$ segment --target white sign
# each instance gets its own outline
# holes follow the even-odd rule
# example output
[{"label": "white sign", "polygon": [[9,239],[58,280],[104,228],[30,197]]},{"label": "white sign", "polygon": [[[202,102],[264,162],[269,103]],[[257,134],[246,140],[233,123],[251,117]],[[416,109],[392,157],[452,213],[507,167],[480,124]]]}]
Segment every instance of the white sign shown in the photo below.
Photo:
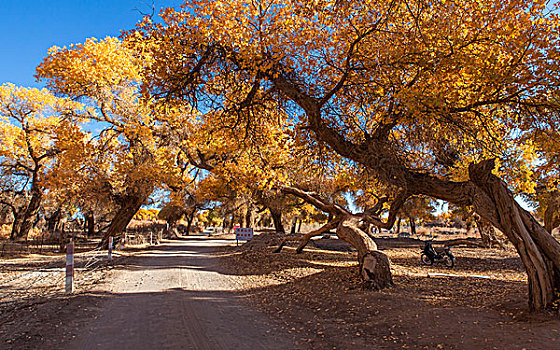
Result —
[{"label": "white sign", "polygon": [[235,228],[236,240],[243,240],[247,241],[252,239],[253,237],[253,229],[251,228],[243,228],[237,227]]}]

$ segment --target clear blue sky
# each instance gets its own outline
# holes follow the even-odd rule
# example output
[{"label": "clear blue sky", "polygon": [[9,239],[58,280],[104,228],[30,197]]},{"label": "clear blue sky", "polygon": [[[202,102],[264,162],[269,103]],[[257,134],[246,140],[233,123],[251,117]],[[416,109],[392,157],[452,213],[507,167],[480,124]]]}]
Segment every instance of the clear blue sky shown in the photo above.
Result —
[{"label": "clear blue sky", "polygon": [[[79,43],[90,37],[103,38],[107,36],[118,36],[121,30],[131,29],[142,17],[136,8],[146,13],[151,13],[152,0],[0,0],[0,84],[10,82],[21,86],[42,87],[34,80],[35,68],[46,54],[48,49],[54,45],[62,47],[74,43]],[[177,7],[183,2],[179,0],[153,0],[157,14],[161,7]]]}]

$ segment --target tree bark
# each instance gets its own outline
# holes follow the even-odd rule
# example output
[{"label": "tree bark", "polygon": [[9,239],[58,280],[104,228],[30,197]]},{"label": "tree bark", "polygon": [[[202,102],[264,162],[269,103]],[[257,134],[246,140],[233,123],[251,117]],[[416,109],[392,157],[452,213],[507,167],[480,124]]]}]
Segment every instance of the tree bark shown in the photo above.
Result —
[{"label": "tree bark", "polygon": [[137,196],[133,196],[123,203],[112,220],[107,230],[104,235],[101,243],[100,244],[104,247],[106,247],[108,243],[108,238],[112,236],[114,237],[119,235],[123,233],[130,222],[134,216],[138,211],[140,209],[146,198]]},{"label": "tree bark", "polygon": [[373,240],[363,231],[359,228],[360,218],[354,217],[348,217],[339,224],[336,231],[338,237],[350,244],[358,250],[359,271],[366,287],[378,290],[388,287],[394,284],[392,278],[390,267],[390,260],[386,255],[377,250],[377,246]]},{"label": "tree bark", "polygon": [[283,225],[282,222],[282,211],[270,208],[269,207],[269,211],[272,218],[276,233],[283,234],[285,234],[285,230]]},{"label": "tree bark", "polygon": [[24,238],[27,240],[28,235],[33,225],[33,222],[39,210],[42,198],[42,192],[39,190],[32,190],[32,196],[30,201],[24,213],[23,212],[23,216],[19,232],[18,233],[18,238]]},{"label": "tree bark", "polygon": [[65,249],[66,245],[66,235],[65,224],[63,223],[59,225],[58,226],[58,231],[59,235],[58,236],[59,244],[59,248],[62,253]]},{"label": "tree bark", "polygon": [[470,238],[465,239],[455,239],[442,241],[438,242],[440,244],[444,246],[453,247],[451,246],[465,245],[465,246],[482,248],[486,247],[486,245],[482,243],[482,244],[476,241],[476,240],[472,238]]},{"label": "tree bark", "polygon": [[191,226],[193,221],[194,221],[194,213],[195,213],[194,211],[189,214],[188,214],[186,218],[187,220],[187,226],[186,230],[185,235],[189,235],[190,233]]},{"label": "tree bark", "polygon": [[254,207],[250,202],[247,207],[247,209],[245,217],[245,227],[248,228],[254,228],[255,224],[255,214]]},{"label": "tree bark", "polygon": [[416,235],[416,228],[415,219],[413,217],[409,217],[410,231],[411,235]]},{"label": "tree bark", "polygon": [[232,229],[232,231],[236,224],[237,225],[241,225],[238,220],[239,220],[238,217],[234,211],[232,214],[232,219],[231,223]]},{"label": "tree bark", "polygon": [[297,221],[298,221],[297,217],[295,217],[292,222],[292,224],[290,230],[290,234],[294,235],[296,232]]},{"label": "tree bark", "polygon": [[25,210],[23,211],[20,224],[15,238],[19,238],[23,237],[27,240],[28,235],[33,225],[33,222],[38,213],[43,195],[43,192],[41,187],[39,178],[40,174],[40,170],[42,167],[41,163],[44,158],[54,155],[53,150],[47,152],[41,155],[37,155],[31,144],[28,125],[22,125],[25,134],[25,138],[29,154],[35,166],[30,170],[31,184],[30,192],[31,198]]},{"label": "tree bark", "polygon": [[503,232],[514,245],[519,254],[528,274],[529,300],[529,307],[533,310],[549,308],[557,298],[556,294],[560,289],[560,244],[549,233],[546,229],[537,222],[531,214],[522,208],[514,199],[513,195],[505,183],[491,172],[494,167],[494,160],[471,165],[468,170],[472,181],[486,195],[473,198],[474,208],[479,215]]},{"label": "tree bark", "polygon": [[484,246],[487,247],[491,247],[497,245],[502,248],[504,248],[504,246],[497,236],[495,228],[488,222],[481,218],[475,213],[475,219],[480,236]]},{"label": "tree bark", "polygon": [[234,216],[232,213],[231,218],[231,219],[224,218],[224,229],[227,229],[227,233],[230,234],[231,234],[234,226]]},{"label": "tree bark", "polygon": [[12,227],[10,235],[10,240],[12,240],[12,241],[17,239],[21,224],[22,220],[22,214],[16,211],[13,211],[14,220],[12,224]]},{"label": "tree bark", "polygon": [[166,228],[164,231],[164,238],[170,238],[174,239],[179,238],[179,234],[177,228],[177,220],[169,220],[168,219]]},{"label": "tree bark", "polygon": [[544,226],[546,230],[550,233],[552,233],[553,229],[560,225],[560,217],[558,216],[558,212],[560,208],[560,195],[558,191],[554,191],[548,195],[551,197],[547,200],[546,209],[544,213]]},{"label": "tree bark", "polygon": [[93,213],[88,213],[84,215],[85,223],[86,235],[87,237],[91,237],[95,235],[95,218]]},{"label": "tree bark", "polygon": [[62,212],[60,208],[58,208],[55,212],[54,211],[48,219],[47,217],[47,231],[52,235],[54,235],[57,229],[60,222],[62,216]]}]

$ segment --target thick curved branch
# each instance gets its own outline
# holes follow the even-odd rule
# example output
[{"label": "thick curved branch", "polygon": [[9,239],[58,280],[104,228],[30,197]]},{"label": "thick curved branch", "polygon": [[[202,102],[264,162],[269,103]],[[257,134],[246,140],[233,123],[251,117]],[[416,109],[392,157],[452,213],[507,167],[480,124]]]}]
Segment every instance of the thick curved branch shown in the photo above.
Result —
[{"label": "thick curved branch", "polygon": [[397,195],[391,204],[389,215],[386,222],[383,222],[379,217],[371,215],[370,213],[366,212],[362,214],[363,220],[372,224],[380,228],[387,229],[391,229],[394,224],[396,220],[397,215],[404,204],[411,195],[406,191],[400,191]]},{"label": "thick curved branch", "polygon": [[255,97],[261,86],[261,82],[262,74],[261,72],[257,72],[255,79],[255,81],[251,89],[243,101],[241,101],[239,105],[240,109],[246,108],[252,105],[253,102]]},{"label": "thick curved branch", "polygon": [[277,249],[274,250],[274,253],[279,253],[288,241],[301,241],[296,250],[296,253],[300,253],[308,243],[312,237],[318,236],[333,229],[337,227],[342,220],[335,218],[323,226],[316,230],[312,231],[308,233],[303,236],[296,236],[286,237],[280,244]]},{"label": "thick curved branch", "polygon": [[339,205],[327,203],[327,202],[317,197],[317,195],[313,193],[304,191],[300,189],[294,187],[288,186],[283,186],[279,189],[283,192],[287,194],[291,194],[304,200],[313,205],[324,212],[329,213],[333,215],[348,216],[352,215],[349,211]]},{"label": "thick curved branch", "polygon": [[197,150],[198,158],[199,156],[200,161],[197,161],[193,155],[189,152],[185,151],[184,152],[187,158],[192,165],[200,169],[204,169],[205,170],[210,171],[214,170],[214,166],[210,165],[207,161],[207,159],[203,153],[199,150]]},{"label": "thick curved branch", "polygon": [[388,197],[384,196],[385,197],[378,198],[378,200],[376,204],[372,207],[364,211],[364,215],[372,215],[379,216],[383,208],[383,205],[388,202]]},{"label": "thick curved branch", "polygon": [[17,208],[11,203],[7,201],[0,199],[0,204],[10,207],[10,208],[14,214],[17,212]]},{"label": "thick curved branch", "polygon": [[179,94],[180,92],[185,90],[188,86],[193,85],[196,78],[200,73],[205,64],[212,58],[216,47],[208,46],[202,54],[200,58],[194,67],[187,73],[182,76],[181,83],[175,89],[171,89],[167,92],[166,97],[168,99],[175,95]]}]

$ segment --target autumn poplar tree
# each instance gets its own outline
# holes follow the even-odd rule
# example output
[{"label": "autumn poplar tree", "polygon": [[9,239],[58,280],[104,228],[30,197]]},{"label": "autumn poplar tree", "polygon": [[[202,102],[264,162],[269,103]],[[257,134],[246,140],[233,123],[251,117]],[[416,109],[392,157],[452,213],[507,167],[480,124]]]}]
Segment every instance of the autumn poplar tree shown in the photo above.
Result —
[{"label": "autumn poplar tree", "polygon": [[101,158],[105,157],[105,173],[99,172],[102,187],[116,205],[117,209],[107,230],[104,234],[104,243],[109,236],[114,236],[123,232],[136,213],[147,200],[154,189],[168,174],[177,171],[174,160],[175,154],[165,146],[164,139],[168,134],[155,123],[154,114],[169,115],[175,116],[175,122],[179,123],[182,117],[178,111],[168,109],[154,110],[149,101],[140,99],[140,86],[143,80],[142,66],[149,63],[148,58],[129,48],[116,38],[107,38],[103,40],[89,39],[84,43],[64,48],[53,47],[37,69],[37,78],[46,81],[48,88],[57,93],[75,99],[84,101],[94,109],[88,118],[97,122],[104,129],[99,134],[99,140],[94,151],[99,153]]},{"label": "autumn poplar tree", "polygon": [[0,174],[2,194],[0,203],[11,208],[13,219],[10,239],[22,238],[26,239],[40,208],[44,195],[46,178],[52,175],[56,158],[80,148],[83,136],[77,121],[86,111],[82,104],[66,99],[57,97],[45,90],[21,88],[10,84],[0,85]]},{"label": "autumn poplar tree", "polygon": [[[509,158],[506,145],[533,129],[557,129],[558,106],[550,100],[559,86],[559,22],[556,5],[540,0],[474,1],[321,1],[299,2],[287,0],[233,1],[206,1],[190,0],[178,12],[170,9],[163,12],[164,25],[144,21],[139,30],[130,34],[140,46],[151,52],[150,79],[144,89],[169,104],[196,104],[200,110],[224,104],[220,92],[214,89],[216,81],[227,74],[236,74],[246,96],[232,106],[241,110],[250,105],[264,105],[274,100],[294,117],[298,127],[339,154],[371,170],[380,181],[400,189],[391,206],[397,211],[410,195],[424,195],[462,206],[473,206],[475,212],[503,232],[515,246],[526,268],[529,282],[529,303],[531,310],[551,307],[560,287],[560,245],[534,218],[516,202],[508,184],[502,179],[508,171]],[[369,214],[358,218],[386,228],[393,225]],[[352,229],[352,237],[362,237],[361,232]]]}]

